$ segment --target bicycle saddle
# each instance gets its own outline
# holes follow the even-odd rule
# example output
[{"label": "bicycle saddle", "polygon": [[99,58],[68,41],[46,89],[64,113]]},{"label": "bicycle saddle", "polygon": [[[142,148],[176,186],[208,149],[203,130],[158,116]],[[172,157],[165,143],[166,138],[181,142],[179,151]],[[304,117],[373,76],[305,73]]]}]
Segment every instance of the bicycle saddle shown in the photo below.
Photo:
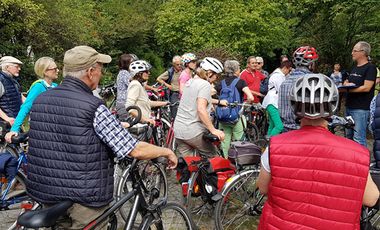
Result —
[{"label": "bicycle saddle", "polygon": [[25,227],[30,228],[51,227],[55,225],[58,218],[66,213],[67,209],[68,209],[73,205],[73,201],[63,201],[51,207],[38,210],[27,211],[20,216],[17,221],[18,224]]},{"label": "bicycle saddle", "polygon": [[217,136],[212,134],[213,133],[206,133],[203,135],[203,139],[210,142],[216,142],[220,141],[218,137]]}]

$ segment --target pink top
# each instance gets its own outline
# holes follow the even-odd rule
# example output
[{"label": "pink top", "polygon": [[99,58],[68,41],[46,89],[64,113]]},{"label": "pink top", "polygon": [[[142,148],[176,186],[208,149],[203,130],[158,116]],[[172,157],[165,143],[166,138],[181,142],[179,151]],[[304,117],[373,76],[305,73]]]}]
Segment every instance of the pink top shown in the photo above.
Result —
[{"label": "pink top", "polygon": [[188,69],[184,69],[186,70],[182,71],[180,76],[178,80],[179,80],[180,96],[181,96],[183,92],[181,92],[181,88],[183,91],[183,88],[187,81],[191,79],[191,75],[189,70],[188,72]]}]

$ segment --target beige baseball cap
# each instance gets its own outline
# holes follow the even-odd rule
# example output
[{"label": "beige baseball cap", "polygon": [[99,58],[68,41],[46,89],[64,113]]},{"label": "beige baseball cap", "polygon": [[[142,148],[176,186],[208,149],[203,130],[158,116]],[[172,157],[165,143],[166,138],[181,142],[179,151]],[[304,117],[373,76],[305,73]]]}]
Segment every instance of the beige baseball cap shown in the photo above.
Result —
[{"label": "beige baseball cap", "polygon": [[72,72],[88,69],[96,63],[98,62],[101,63],[110,63],[112,59],[109,55],[102,54],[97,52],[94,48],[87,46],[77,46],[65,52],[64,58],[63,63],[64,61],[64,67],[65,71]]},{"label": "beige baseball cap", "polygon": [[0,65],[2,66],[4,64],[17,64],[22,65],[23,63],[19,60],[18,59],[11,56],[5,56],[1,58],[0,61]]}]

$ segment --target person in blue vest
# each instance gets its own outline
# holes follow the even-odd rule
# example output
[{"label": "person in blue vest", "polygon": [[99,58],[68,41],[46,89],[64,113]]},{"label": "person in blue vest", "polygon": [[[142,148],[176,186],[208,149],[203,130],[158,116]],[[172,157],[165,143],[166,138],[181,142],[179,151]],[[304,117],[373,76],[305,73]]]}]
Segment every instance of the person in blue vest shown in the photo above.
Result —
[{"label": "person in blue vest", "polygon": [[15,78],[19,76],[19,73],[21,69],[22,62],[16,58],[9,56],[5,56],[0,59],[1,70],[0,73],[0,116],[1,120],[5,121],[13,125],[15,119],[25,98],[21,93],[21,85],[17,82]]},{"label": "person in blue vest", "polygon": [[[168,70],[163,73],[156,79],[158,83],[164,85],[169,89],[169,93],[168,98],[170,102],[172,104],[179,101],[180,100],[179,87],[179,78],[181,74],[182,70],[182,64],[181,57],[179,56],[174,56],[172,60],[172,66]],[[174,119],[177,113],[178,107],[178,105],[171,107],[171,117]]]},{"label": "person in blue vest", "polygon": [[21,127],[25,119],[29,114],[33,103],[37,96],[49,89],[53,88],[58,85],[52,81],[57,80],[59,70],[53,58],[47,57],[40,57],[36,62],[34,68],[36,74],[40,79],[34,82],[31,86],[28,92],[25,102],[21,106],[21,108],[9,132],[6,134],[5,139],[7,142],[11,142],[12,136],[16,135],[21,131]]},{"label": "person in blue vest", "polygon": [[64,79],[58,87],[47,91],[38,96],[33,104],[30,117],[29,145],[28,160],[28,178],[26,186],[28,194],[33,199],[45,205],[51,205],[66,200],[71,200],[75,204],[67,211],[71,219],[65,229],[83,229],[89,220],[96,218],[107,208],[113,199],[114,181],[114,157],[121,159],[126,158],[149,159],[160,157],[167,157],[170,169],[176,167],[177,159],[174,153],[170,150],[139,141],[133,138],[106,106],[103,101],[92,94],[92,90],[97,87],[102,76],[103,63],[111,63],[111,56],[99,53],[94,49],[87,46],[77,46],[65,52],[63,72]]}]

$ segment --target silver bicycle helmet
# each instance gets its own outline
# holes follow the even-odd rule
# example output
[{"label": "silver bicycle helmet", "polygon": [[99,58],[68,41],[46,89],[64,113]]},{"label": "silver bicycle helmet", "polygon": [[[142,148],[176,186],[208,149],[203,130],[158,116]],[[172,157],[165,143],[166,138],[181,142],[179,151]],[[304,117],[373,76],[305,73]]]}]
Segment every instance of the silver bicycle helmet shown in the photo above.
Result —
[{"label": "silver bicycle helmet", "polygon": [[290,98],[292,107],[295,114],[299,117],[303,118],[303,117],[311,119],[324,118],[332,116],[336,110],[338,105],[338,99],[339,95],[337,87],[331,79],[322,74],[307,74],[297,79],[290,92]]},{"label": "silver bicycle helmet", "polygon": [[205,57],[200,64],[200,67],[205,70],[210,70],[218,74],[223,72],[224,69],[222,64],[218,59],[210,57]]}]

